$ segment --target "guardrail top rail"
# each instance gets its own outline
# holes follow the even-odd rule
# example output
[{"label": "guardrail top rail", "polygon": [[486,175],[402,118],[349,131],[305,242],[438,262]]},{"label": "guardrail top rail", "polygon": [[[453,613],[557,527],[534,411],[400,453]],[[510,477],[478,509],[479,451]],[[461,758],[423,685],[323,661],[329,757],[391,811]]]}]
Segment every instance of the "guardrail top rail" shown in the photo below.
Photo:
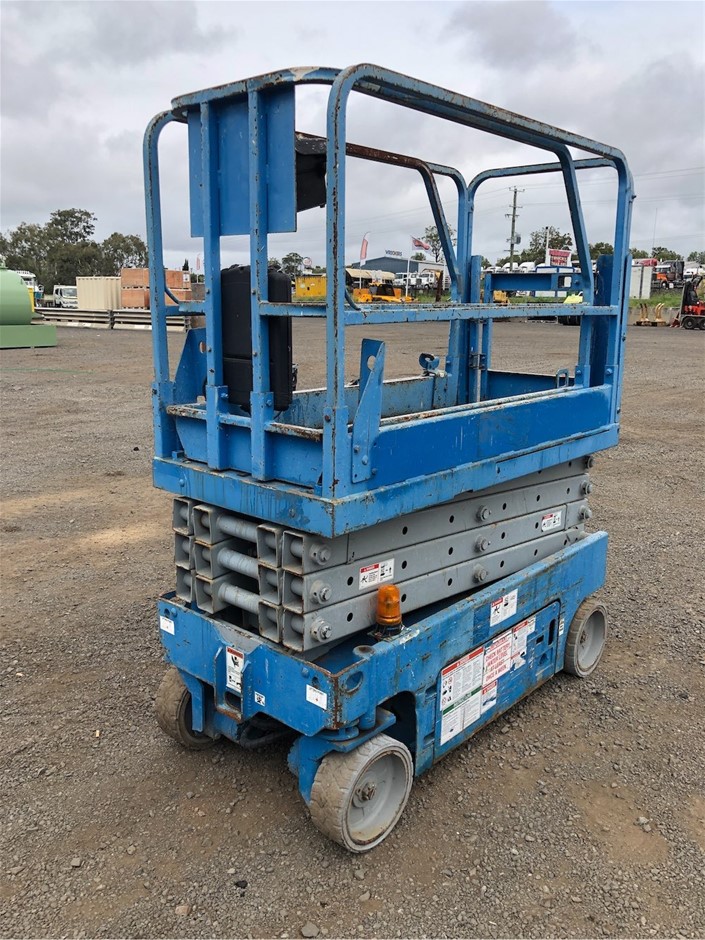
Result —
[{"label": "guardrail top rail", "polygon": [[[345,69],[309,68],[283,70],[182,96],[147,126],[144,151],[154,350],[155,483],[173,492],[221,505],[255,517],[330,536],[362,527],[614,445],[617,441],[630,264],[628,243],[633,190],[624,154],[615,148],[376,66],[364,64]],[[572,375],[563,370],[553,377],[491,369],[492,322],[495,317],[546,317],[547,304],[491,305],[492,289],[557,290],[558,273],[494,273],[481,286],[481,257],[472,253],[475,193],[485,180],[532,173],[562,174],[580,268],[567,279],[584,297],[569,312],[581,318],[578,360]],[[354,304],[345,289],[346,156],[407,167],[421,173],[450,274],[450,303]],[[346,106],[353,91],[553,153],[555,162],[487,170],[467,184],[459,170],[418,158],[360,146],[346,140]],[[205,301],[178,305],[182,314],[204,314],[206,327],[190,331],[172,379],[168,360],[165,294],[158,147],[161,131],[172,121],[187,125],[192,236],[204,238]],[[296,154],[303,147],[324,159],[327,248],[325,303],[273,303],[268,296],[268,234],[295,231],[301,196]],[[244,234],[250,238],[252,385],[249,409],[231,404],[223,375],[220,241],[223,236]],[[317,317],[325,319],[326,389],[297,391],[286,411],[276,412],[270,377],[269,325],[278,317]],[[373,338],[375,324],[438,321],[449,323],[446,361],[424,360],[420,376],[396,381],[384,380],[385,344]],[[614,254],[599,258],[594,278],[577,182],[577,170],[611,166],[616,172]],[[329,85],[326,138],[310,138],[295,131],[295,91],[305,84]],[[373,334],[361,344],[359,383],[344,384],[345,326],[364,323]],[[458,193],[457,246],[453,241],[435,181],[450,177]],[[588,158],[574,159],[570,147],[588,153]]]}]

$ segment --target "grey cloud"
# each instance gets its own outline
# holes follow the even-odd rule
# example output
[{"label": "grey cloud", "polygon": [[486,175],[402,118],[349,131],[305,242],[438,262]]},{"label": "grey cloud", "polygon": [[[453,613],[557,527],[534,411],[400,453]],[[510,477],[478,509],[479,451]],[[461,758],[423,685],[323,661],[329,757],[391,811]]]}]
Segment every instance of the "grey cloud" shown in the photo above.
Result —
[{"label": "grey cloud", "polygon": [[498,68],[514,70],[536,67],[562,60],[572,62],[584,49],[585,43],[555,6],[543,0],[507,0],[500,2],[493,0],[476,0],[465,4],[452,16],[444,34],[445,39],[452,33],[454,40],[463,39],[475,48],[485,63]]},{"label": "grey cloud", "polygon": [[[650,4],[538,3],[446,3],[436,0],[432,19],[414,17],[398,3],[378,3],[370,30],[350,27],[359,20],[360,4],[246,3],[2,3],[2,228],[12,228],[22,220],[44,222],[53,209],[73,205],[96,211],[100,239],[114,231],[145,232],[140,142],[147,120],[179,94],[287,66],[321,61],[340,66],[368,60],[623,148],[636,174],[635,243],[650,243],[658,205],[658,239],[669,246],[669,234],[683,233],[677,249],[702,248],[702,200],[688,198],[698,188],[697,177],[640,176],[645,173],[701,164],[702,57],[696,45],[675,34],[663,33],[655,50]],[[364,98],[350,108],[349,139],[454,165],[469,178],[482,168],[542,161],[543,152]],[[410,172],[385,173],[360,161],[350,175],[347,235],[348,258],[357,256],[362,231],[371,231],[371,253],[407,247],[409,234],[417,235],[432,221],[423,187]],[[195,257],[200,245],[188,238],[187,165],[181,129],[164,133],[162,173],[166,252],[169,263]],[[509,182],[489,185],[478,206],[477,249],[491,258],[504,253],[508,231]],[[544,224],[566,225],[561,189],[531,189],[527,181],[519,225],[524,235]],[[270,252],[279,257],[291,249],[323,260],[322,213],[302,213],[297,234],[273,237]],[[584,191],[590,239],[610,238],[609,199],[613,191],[593,184]],[[326,92],[308,88],[297,98],[297,128],[324,134]],[[247,239],[227,240],[224,259],[244,250]]]},{"label": "grey cloud", "polygon": [[151,0],[142,0],[138,3],[124,1],[115,3],[67,3],[63,5],[84,20],[81,31],[84,54],[88,62],[107,62],[123,67],[156,60],[171,55],[184,55],[195,52],[210,55],[235,37],[237,31],[228,27],[201,27],[198,16],[198,4],[184,0],[174,4],[168,4]]}]

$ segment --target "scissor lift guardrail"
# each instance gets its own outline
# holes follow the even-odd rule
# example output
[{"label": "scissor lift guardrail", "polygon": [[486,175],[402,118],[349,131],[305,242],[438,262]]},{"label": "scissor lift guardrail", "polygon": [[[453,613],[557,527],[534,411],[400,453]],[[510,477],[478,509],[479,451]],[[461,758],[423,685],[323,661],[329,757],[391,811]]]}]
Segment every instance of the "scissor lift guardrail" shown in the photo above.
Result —
[{"label": "scissor lift guardrail", "polygon": [[[330,537],[546,467],[616,444],[629,262],[627,237],[632,197],[630,173],[619,150],[374,66],[359,66],[339,72],[326,69],[284,71],[184,96],[149,125],[145,146],[151,271],[157,299],[165,295],[160,219],[158,140],[163,128],[174,121],[187,124],[190,156],[192,233],[205,239],[205,301],[180,305],[180,313],[205,315],[205,331],[191,334],[174,379],[170,377],[165,327],[166,303],[160,299],[153,308],[156,429],[155,482],[170,491]],[[479,256],[471,254],[475,194],[483,181],[514,175],[551,172],[562,173],[582,272],[571,277],[571,290],[581,290],[585,301],[570,308],[582,321],[578,360],[571,376],[539,376],[500,372],[491,367],[492,318],[543,317],[550,305],[518,304],[500,308],[482,300]],[[394,160],[421,173],[450,270],[452,302],[445,304],[350,305],[344,296],[345,158],[349,146],[353,158]],[[326,154],[327,297],[324,304],[274,303],[268,300],[267,234],[294,229],[296,213],[294,99],[296,85],[330,84]],[[346,143],[344,113],[353,90],[551,151],[559,162],[486,171],[468,184],[456,169]],[[220,236],[250,233],[252,312],[253,387],[249,414],[230,403],[223,383]],[[344,384],[345,326],[422,321],[448,323],[448,350],[442,367],[409,381],[384,381],[384,344],[369,339],[361,345],[359,385]],[[289,409],[276,414],[269,382],[268,325],[275,317],[317,317],[326,320],[326,390],[297,391]],[[609,166],[617,172],[614,255],[601,258],[594,283],[577,184],[577,171]],[[457,247],[453,247],[435,179],[450,177],[458,192]],[[554,282],[549,275],[493,275],[493,286],[523,290]],[[597,156],[574,161],[569,147],[581,148]]]}]

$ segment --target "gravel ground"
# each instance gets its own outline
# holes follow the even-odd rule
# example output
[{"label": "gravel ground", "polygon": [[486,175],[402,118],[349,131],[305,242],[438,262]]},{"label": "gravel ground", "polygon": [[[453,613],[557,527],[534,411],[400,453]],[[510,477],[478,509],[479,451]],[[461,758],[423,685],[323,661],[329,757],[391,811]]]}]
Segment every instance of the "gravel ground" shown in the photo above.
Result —
[{"label": "gravel ground", "polygon": [[[703,464],[703,334],[632,328],[629,332],[621,446],[597,458],[592,526],[610,532],[609,578],[602,595],[611,618],[611,639],[599,671],[586,682],[559,675],[417,781],[401,823],[382,846],[360,860],[325,840],[312,825],[287,767],[284,745],[253,754],[223,742],[207,753],[187,753],[161,734],[154,719],[152,700],[164,670],[154,612],[155,597],[173,586],[170,497],[151,488],[150,336],[141,332],[60,329],[57,349],[2,352],[2,602],[0,606],[1,696],[0,932],[3,936],[254,937],[507,937],[700,937],[705,935],[705,648]],[[553,324],[497,324],[498,365],[551,371],[574,362],[577,330]],[[419,352],[443,351],[442,335],[434,326],[414,325],[389,361],[396,374],[415,372]],[[298,328],[296,356],[304,379],[321,379],[320,326],[309,321]],[[391,328],[374,331],[382,339],[392,336]]]}]

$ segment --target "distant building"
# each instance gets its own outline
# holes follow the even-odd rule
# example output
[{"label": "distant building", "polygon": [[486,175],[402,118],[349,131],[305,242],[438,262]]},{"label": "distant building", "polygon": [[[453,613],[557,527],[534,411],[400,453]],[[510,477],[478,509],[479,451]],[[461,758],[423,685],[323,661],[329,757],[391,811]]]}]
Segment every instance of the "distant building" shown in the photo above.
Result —
[{"label": "distant building", "polygon": [[411,274],[442,271],[444,275],[444,287],[449,283],[447,268],[443,262],[409,260],[401,257],[385,256],[367,259],[363,266],[358,262],[347,265],[347,268],[359,269],[358,268],[389,271],[395,275],[405,274],[409,265],[408,269]]}]

